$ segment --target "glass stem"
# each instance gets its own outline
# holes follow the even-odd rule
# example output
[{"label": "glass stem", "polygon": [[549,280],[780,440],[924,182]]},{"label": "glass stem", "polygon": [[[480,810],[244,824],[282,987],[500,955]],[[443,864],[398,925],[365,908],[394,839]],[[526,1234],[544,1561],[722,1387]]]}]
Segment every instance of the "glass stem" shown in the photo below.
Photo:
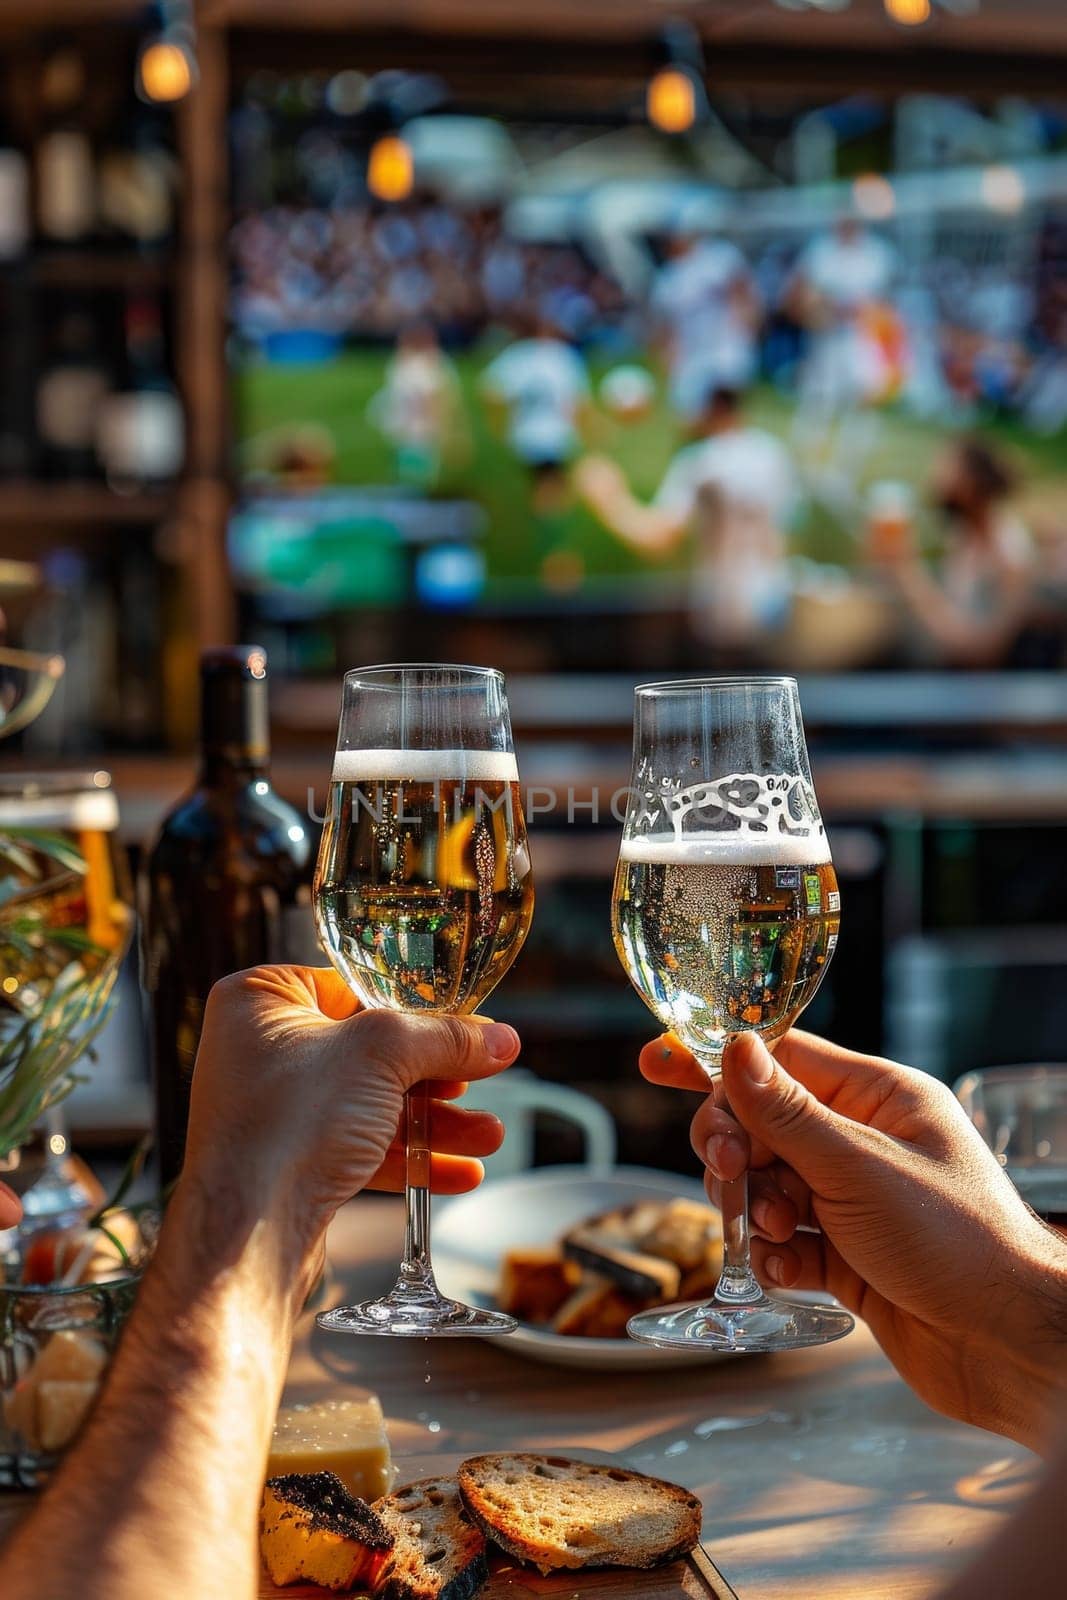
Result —
[{"label": "glass stem", "polygon": [[425,1289],[436,1293],[431,1260],[430,1227],[430,1087],[427,1081],[412,1086],[405,1096],[406,1226],[404,1252],[400,1273],[400,1285],[411,1290]]},{"label": "glass stem", "polygon": [[[722,1220],[724,1240],[723,1267],[714,1295],[716,1302],[741,1306],[762,1300],[764,1292],[753,1272],[751,1262],[748,1197],[748,1174],[746,1170],[738,1179],[720,1182]],[[729,1111],[729,1106],[723,1101],[723,1108]]]}]

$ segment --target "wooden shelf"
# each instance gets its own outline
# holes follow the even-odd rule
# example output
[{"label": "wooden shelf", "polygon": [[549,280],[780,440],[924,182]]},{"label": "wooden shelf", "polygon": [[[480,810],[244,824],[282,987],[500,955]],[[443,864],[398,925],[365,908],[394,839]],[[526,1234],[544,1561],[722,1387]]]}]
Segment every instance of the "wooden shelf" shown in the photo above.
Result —
[{"label": "wooden shelf", "polygon": [[67,251],[37,246],[20,259],[2,262],[0,270],[8,279],[21,279],[37,286],[51,286],[70,289],[158,289],[166,286],[174,276],[174,260],[166,253],[140,253],[132,249],[88,246]]},{"label": "wooden shelf", "polygon": [[170,492],[121,495],[98,483],[52,483],[21,481],[0,484],[0,527],[22,527],[46,528],[50,525],[67,528],[81,524],[96,526],[158,522],[173,509],[174,495]]},{"label": "wooden shelf", "polygon": [[121,22],[136,23],[144,11],[143,0],[48,0],[47,6],[42,6],[35,0],[5,0],[0,17],[0,34],[11,33],[19,35],[36,28],[43,30],[63,26],[85,26]]}]

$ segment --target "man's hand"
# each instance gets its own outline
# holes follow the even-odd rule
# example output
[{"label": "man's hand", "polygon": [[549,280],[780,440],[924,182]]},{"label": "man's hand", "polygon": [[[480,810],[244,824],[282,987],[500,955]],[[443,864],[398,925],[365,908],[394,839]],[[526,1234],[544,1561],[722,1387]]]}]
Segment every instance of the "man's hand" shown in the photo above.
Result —
[{"label": "man's hand", "polygon": [[227,1209],[254,1207],[311,1249],[338,1207],[366,1185],[399,1191],[404,1182],[404,1152],[398,1134],[405,1091],[416,1082],[433,1079],[435,1097],[431,1110],[431,1186],[440,1193],[459,1193],[477,1186],[483,1170],[477,1157],[494,1153],[504,1134],[497,1117],[453,1105],[469,1081],[502,1071],[518,1054],[519,1038],[510,1027],[481,1019],[363,1011],[334,970],[278,966],[257,968],[224,979],[214,987],[208,1003],[194,1077],[186,1161],[180,1191],[195,1182],[202,1194],[224,1196]]},{"label": "man's hand", "polygon": [[[755,1033],[739,1034],[725,1051],[722,1079],[692,1120],[692,1145],[708,1168],[707,1187],[714,1201],[720,1179],[735,1179],[749,1166],[754,1266],[770,1286],[827,1290],[866,1321],[901,1375],[931,1406],[1031,1444],[1042,1438],[1049,1397],[1067,1353],[1067,1245],[1027,1208],[948,1089],[919,1071],[838,1048],[795,1030],[769,1052]],[[669,1035],[645,1048],[640,1062],[643,1075],[660,1084],[706,1091],[708,1081],[686,1049]]]}]

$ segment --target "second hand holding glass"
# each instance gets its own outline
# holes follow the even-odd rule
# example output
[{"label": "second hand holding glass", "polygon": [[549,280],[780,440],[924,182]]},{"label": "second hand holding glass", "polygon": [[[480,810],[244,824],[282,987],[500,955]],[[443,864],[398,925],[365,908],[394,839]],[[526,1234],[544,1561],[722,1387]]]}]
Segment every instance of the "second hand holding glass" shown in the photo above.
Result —
[{"label": "second hand holding glass", "polygon": [[[720,1075],[724,1048],[733,1034],[754,1028],[769,1045],[786,1034],[819,986],[837,941],[840,900],[829,848],[812,786],[796,684],[791,678],[697,680],[641,686],[636,695],[633,772],[613,899],[613,928],[617,952],[635,988],[658,1019],[687,1046],[712,1081]],[[706,1348],[736,1353],[773,1351],[829,1342],[850,1331],[854,1320],[841,1308],[768,1297],[751,1269],[746,1176],[722,1185],[724,1267],[713,1300],[705,1305],[662,1307],[635,1315],[627,1327],[632,1338],[666,1348]]]},{"label": "second hand holding glass", "polygon": [[[459,1015],[473,1013],[510,968],[526,937],[533,911],[533,883],[503,676],[493,669],[415,664],[360,669],[347,673],[327,816],[313,890],[318,931],[330,960],[366,1007]],[[404,1257],[397,1284],[383,1299],[319,1314],[319,1325],[332,1331],[407,1336],[490,1335],[514,1331],[514,1318],[445,1298],[434,1280],[430,1248],[430,1089],[424,1082],[409,1090],[406,1101],[407,1216]]]}]

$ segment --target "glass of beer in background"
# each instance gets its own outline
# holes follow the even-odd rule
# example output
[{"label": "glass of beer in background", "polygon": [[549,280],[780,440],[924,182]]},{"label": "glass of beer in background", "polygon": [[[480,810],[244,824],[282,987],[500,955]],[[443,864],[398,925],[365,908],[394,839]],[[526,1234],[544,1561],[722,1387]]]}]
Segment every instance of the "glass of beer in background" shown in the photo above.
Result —
[{"label": "glass of beer in background", "polygon": [[[319,935],[330,960],[365,1007],[465,1015],[475,1011],[509,969],[529,931],[533,908],[533,883],[504,678],[492,668],[407,664],[356,669],[346,675],[329,804],[312,893]],[[473,1308],[442,1296],[433,1277],[430,1246],[430,1087],[424,1083],[411,1088],[406,1099],[407,1222],[404,1255],[397,1284],[383,1299],[319,1314],[319,1325],[334,1331],[415,1336],[491,1334],[514,1331],[515,1320],[501,1313]]]},{"label": "glass of beer in background", "polygon": [[[770,1046],[785,1034],[817,990],[837,941],[841,900],[811,779],[796,683],[792,678],[714,678],[641,686],[636,693],[633,770],[613,898],[613,929],[617,953],[634,986],[659,1021],[687,1046],[712,1081],[719,1076],[725,1043],[736,1033],[754,1028]],[[765,1294],[751,1270],[746,1177],[722,1185],[725,1262],[714,1299],[703,1305],[659,1308],[638,1314],[628,1323],[631,1337],[662,1347],[703,1347],[737,1353],[770,1351],[828,1342],[850,1331],[852,1318],[837,1306],[791,1302]]]}]

